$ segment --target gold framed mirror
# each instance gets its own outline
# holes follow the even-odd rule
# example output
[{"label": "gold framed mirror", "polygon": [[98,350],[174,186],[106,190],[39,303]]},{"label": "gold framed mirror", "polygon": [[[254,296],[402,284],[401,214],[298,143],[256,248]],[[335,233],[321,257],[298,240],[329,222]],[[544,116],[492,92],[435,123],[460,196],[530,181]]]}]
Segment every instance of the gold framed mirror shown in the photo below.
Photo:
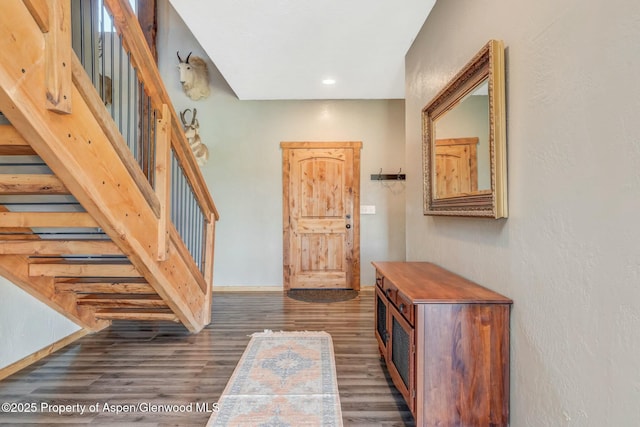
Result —
[{"label": "gold framed mirror", "polygon": [[508,213],[507,206],[506,124],[505,113],[505,71],[503,42],[491,39],[476,55],[434,98],[422,111],[423,143],[424,215],[440,215],[506,218]]}]

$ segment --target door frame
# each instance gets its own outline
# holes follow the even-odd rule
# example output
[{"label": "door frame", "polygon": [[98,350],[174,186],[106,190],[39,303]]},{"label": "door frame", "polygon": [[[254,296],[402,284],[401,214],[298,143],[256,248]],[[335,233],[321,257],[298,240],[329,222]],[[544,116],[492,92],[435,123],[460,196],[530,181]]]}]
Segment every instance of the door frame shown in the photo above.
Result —
[{"label": "door frame", "polygon": [[282,150],[283,162],[282,160],[283,181],[282,185],[283,191],[283,289],[290,290],[292,261],[290,250],[291,231],[289,226],[290,180],[290,160],[288,154],[290,149],[352,149],[353,153],[352,216],[352,230],[353,236],[352,243],[351,274],[352,290],[360,291],[360,170],[362,141],[315,142],[307,141],[303,142],[281,142],[280,146]]}]

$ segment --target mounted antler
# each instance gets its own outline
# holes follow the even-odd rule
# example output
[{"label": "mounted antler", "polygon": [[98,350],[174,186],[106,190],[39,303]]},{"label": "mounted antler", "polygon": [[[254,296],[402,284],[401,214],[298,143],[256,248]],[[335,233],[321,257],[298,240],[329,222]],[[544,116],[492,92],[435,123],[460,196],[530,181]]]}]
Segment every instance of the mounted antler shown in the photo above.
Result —
[{"label": "mounted antler", "polygon": [[199,123],[196,117],[198,109],[194,108],[190,123],[188,125],[187,112],[191,112],[191,109],[186,109],[179,113],[183,126],[184,126],[185,136],[194,155],[199,165],[204,165],[207,161],[209,157],[209,151],[205,144],[202,143],[199,133]]},{"label": "mounted antler", "polygon": [[199,123],[196,119],[197,110],[195,107],[193,110],[193,114],[190,126],[195,128],[198,129],[199,127]]},{"label": "mounted antler", "polygon": [[199,123],[196,119],[197,111],[197,109],[193,108],[193,113],[189,124],[186,122],[190,121],[187,118],[187,112],[191,112],[191,109],[188,108],[181,112],[179,114],[184,128],[192,128],[196,129],[199,128]]},{"label": "mounted antler", "polygon": [[190,125],[187,125],[187,121],[185,117],[185,116],[188,111],[191,111],[191,109],[185,109],[185,110],[179,113],[183,126],[186,127]]},{"label": "mounted antler", "polygon": [[189,59],[192,53],[192,52],[189,53],[186,59],[186,60],[183,61],[179,54],[179,51],[176,52],[178,58],[181,63],[189,63]]}]

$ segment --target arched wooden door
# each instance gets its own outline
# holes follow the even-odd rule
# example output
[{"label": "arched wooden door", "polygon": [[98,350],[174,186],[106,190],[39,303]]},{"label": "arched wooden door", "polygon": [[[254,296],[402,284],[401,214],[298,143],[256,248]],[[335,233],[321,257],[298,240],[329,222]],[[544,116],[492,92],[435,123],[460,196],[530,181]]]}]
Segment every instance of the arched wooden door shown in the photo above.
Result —
[{"label": "arched wooden door", "polygon": [[360,290],[359,214],[360,158],[361,142],[282,142],[281,146],[283,153],[283,212],[284,290],[299,288],[331,288]]},{"label": "arched wooden door", "polygon": [[438,139],[435,143],[436,187],[436,191],[435,198],[441,198],[451,197],[478,192],[477,147],[479,141],[479,137],[470,137],[468,138]]}]

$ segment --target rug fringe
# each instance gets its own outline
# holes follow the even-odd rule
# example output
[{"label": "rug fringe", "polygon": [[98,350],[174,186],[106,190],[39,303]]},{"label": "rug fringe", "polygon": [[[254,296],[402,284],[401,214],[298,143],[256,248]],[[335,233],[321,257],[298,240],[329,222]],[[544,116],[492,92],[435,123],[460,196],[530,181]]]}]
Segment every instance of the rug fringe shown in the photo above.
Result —
[{"label": "rug fringe", "polygon": [[269,329],[265,329],[264,331],[260,332],[256,332],[249,335],[250,337],[263,336],[281,335],[304,336],[302,335],[309,336],[330,336],[330,334],[325,331],[277,331],[275,332]]}]

